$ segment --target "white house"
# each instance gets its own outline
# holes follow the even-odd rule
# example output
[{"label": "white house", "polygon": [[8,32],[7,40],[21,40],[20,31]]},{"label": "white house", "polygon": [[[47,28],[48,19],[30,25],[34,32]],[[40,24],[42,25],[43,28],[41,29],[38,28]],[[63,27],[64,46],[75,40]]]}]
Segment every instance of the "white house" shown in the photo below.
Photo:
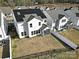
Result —
[{"label": "white house", "polygon": [[72,9],[70,10],[66,10],[65,13],[70,17],[69,22],[70,20],[73,24],[74,25],[79,26],[79,10],[77,9]]},{"label": "white house", "polygon": [[6,22],[6,18],[4,14],[0,11],[0,41],[5,40],[7,38],[7,34],[8,26]]},{"label": "white house", "polygon": [[68,20],[69,17],[67,16],[63,10],[47,10],[43,11],[46,16],[48,19],[47,21],[49,26],[51,29],[52,30],[57,29],[55,30],[60,30],[64,29],[66,24],[67,24]]},{"label": "white house", "polygon": [[47,24],[46,20],[47,18],[46,17],[40,9],[21,9],[17,10],[13,10],[14,14],[14,24],[16,28],[16,30],[19,36],[19,38],[23,38],[28,36],[29,37],[33,37],[38,35],[45,34],[43,33],[47,30],[47,33],[49,31],[48,28],[49,29],[46,24]]}]

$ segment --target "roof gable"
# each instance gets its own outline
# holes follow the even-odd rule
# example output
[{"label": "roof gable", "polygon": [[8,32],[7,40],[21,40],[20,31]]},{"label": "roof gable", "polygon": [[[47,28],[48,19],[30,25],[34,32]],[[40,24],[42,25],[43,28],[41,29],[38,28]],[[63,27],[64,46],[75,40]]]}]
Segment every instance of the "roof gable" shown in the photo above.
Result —
[{"label": "roof gable", "polygon": [[39,29],[42,30],[44,29],[48,26],[46,24],[42,24],[42,27]]},{"label": "roof gable", "polygon": [[32,20],[35,16],[31,15],[26,22],[28,22]]},{"label": "roof gable", "polygon": [[64,17],[66,15],[58,14],[58,19],[60,19]]}]

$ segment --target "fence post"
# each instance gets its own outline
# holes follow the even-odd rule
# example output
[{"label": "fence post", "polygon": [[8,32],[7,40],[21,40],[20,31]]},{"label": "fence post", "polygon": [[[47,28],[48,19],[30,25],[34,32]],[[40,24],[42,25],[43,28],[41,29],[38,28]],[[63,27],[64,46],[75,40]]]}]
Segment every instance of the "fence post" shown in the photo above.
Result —
[{"label": "fence post", "polygon": [[10,59],[12,59],[12,53],[11,42],[11,37],[9,35],[9,45],[10,49],[9,47],[10,51]]}]

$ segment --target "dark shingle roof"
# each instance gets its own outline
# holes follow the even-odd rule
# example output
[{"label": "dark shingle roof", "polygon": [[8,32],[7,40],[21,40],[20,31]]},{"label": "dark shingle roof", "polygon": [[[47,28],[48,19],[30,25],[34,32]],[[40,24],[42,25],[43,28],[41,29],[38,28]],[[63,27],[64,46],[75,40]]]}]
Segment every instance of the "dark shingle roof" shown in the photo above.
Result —
[{"label": "dark shingle roof", "polygon": [[52,19],[56,20],[60,20],[60,18],[62,18],[64,16],[68,18],[68,15],[62,10],[47,10],[49,11],[45,11],[52,17]]},{"label": "dark shingle roof", "polygon": [[22,22],[23,20],[24,17],[25,19],[25,15],[33,14],[37,14],[36,15],[41,17],[42,18],[46,18],[46,17],[40,9],[16,9],[18,10],[13,10],[15,17],[17,21],[18,22]]}]

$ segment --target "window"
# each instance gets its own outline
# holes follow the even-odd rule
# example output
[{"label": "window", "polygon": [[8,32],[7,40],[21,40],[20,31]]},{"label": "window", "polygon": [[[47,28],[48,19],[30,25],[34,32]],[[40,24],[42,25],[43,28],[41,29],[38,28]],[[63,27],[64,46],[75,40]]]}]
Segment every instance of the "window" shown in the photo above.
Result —
[{"label": "window", "polygon": [[43,21],[46,22],[46,20]]},{"label": "window", "polygon": [[36,31],[34,31],[34,34],[36,34]]},{"label": "window", "polygon": [[26,35],[26,32],[24,32],[24,35]]},{"label": "window", "polygon": [[38,30],[38,33],[40,33],[40,30]]},{"label": "window", "polygon": [[36,34],[38,34],[38,30],[36,30]]},{"label": "window", "polygon": [[39,22],[39,27],[41,24],[41,22]]},{"label": "window", "polygon": [[31,35],[33,35],[33,31],[32,30]]},{"label": "window", "polygon": [[22,37],[24,33],[22,31],[21,33]]},{"label": "window", "polygon": [[39,34],[40,32],[40,30],[38,30],[37,29],[36,34]]},{"label": "window", "polygon": [[63,19],[62,22],[65,22],[66,20],[67,19]]},{"label": "window", "polygon": [[32,24],[30,24],[30,27],[32,27]]}]

